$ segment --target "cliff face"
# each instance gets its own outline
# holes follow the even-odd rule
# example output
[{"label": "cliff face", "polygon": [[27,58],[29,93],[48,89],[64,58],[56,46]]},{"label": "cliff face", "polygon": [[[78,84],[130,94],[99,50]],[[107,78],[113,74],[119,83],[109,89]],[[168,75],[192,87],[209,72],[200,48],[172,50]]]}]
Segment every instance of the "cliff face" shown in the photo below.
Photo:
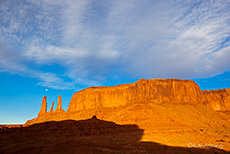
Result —
[{"label": "cliff face", "polygon": [[226,89],[212,90],[207,90],[203,91],[204,100],[204,104],[208,106],[208,107],[213,109],[217,111],[230,111],[230,88]]},{"label": "cliff face", "polygon": [[[78,92],[73,95],[68,108],[67,112],[75,112],[85,110],[99,110],[105,108],[115,108],[139,103],[168,104],[184,104],[195,105],[202,104],[216,111],[230,111],[230,88],[226,89],[212,90],[207,90],[201,91],[198,85],[193,81],[189,80],[167,79],[152,79],[148,80],[142,79],[135,83],[118,85],[119,86],[101,87],[90,87],[86,89],[82,90]],[[53,112],[53,103],[49,113],[62,113],[66,112],[62,108],[62,102],[60,94],[58,98],[57,108]],[[44,96],[42,102],[42,106],[39,115],[48,113],[47,108],[46,96]]]},{"label": "cliff face", "polygon": [[134,83],[108,87],[91,87],[78,92],[74,94],[70,102],[67,112],[71,112],[84,110],[91,109],[96,109],[125,106],[138,103],[149,103],[160,104],[164,103],[183,104],[189,104],[193,105],[197,104],[201,104],[203,100],[202,92],[199,87],[194,81],[188,80],[166,79],[152,79],[150,80],[142,79]]},{"label": "cliff face", "polygon": [[[201,113],[196,115],[198,118],[201,115],[207,116],[207,113],[218,111],[230,111],[230,89],[210,90],[201,91],[198,85],[193,81],[189,80],[167,79],[149,79],[151,80],[141,79],[135,83],[118,85],[119,86],[101,87],[91,87],[78,92],[73,95],[66,113],[62,108],[61,96],[58,96],[58,102],[57,107],[54,112],[53,103],[50,110],[51,111],[47,112],[47,106],[46,97],[43,97],[41,110],[39,113],[37,118],[27,121],[26,125],[29,125],[46,121],[57,121],[71,119],[79,120],[89,118],[95,115],[101,119],[114,121],[118,123],[124,123],[128,121],[134,123],[138,121],[147,121],[144,125],[149,122],[152,117],[153,111],[159,114],[154,115],[156,122],[165,117],[165,123],[161,126],[169,124],[167,120],[171,117],[178,117],[172,120],[176,121],[181,118],[175,114],[176,106],[183,106],[181,110],[179,115],[188,117],[182,112],[200,113],[199,109],[202,105],[205,109],[205,114]],[[191,119],[197,119],[188,115]],[[175,108],[171,112],[170,108]],[[182,122],[186,123],[187,119]],[[170,117],[166,117],[169,113]],[[166,105],[172,105],[169,107]],[[158,116],[160,118],[156,120]],[[135,115],[138,117],[133,117]]]}]

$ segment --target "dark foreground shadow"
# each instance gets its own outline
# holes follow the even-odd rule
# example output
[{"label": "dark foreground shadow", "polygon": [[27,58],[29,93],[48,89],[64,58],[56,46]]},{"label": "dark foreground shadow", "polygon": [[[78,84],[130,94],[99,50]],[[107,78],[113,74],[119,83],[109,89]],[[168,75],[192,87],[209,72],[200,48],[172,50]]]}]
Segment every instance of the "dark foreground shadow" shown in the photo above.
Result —
[{"label": "dark foreground shadow", "polygon": [[4,129],[0,130],[0,154],[11,154],[15,153],[28,154],[34,154],[38,153],[47,154],[58,153],[65,154],[63,153],[74,154],[78,153],[81,154],[85,154],[90,153],[94,154],[105,153],[121,154],[130,153],[134,153],[167,154],[206,154],[229,153],[229,152],[220,149],[210,148],[203,149],[199,148],[173,147],[168,146],[157,143],[151,142],[139,142],[143,134],[143,130],[139,129],[137,125],[118,125],[112,122],[100,120],[93,118],[91,119],[78,121],[70,120],[55,122],[54,121],[37,124],[32,125],[28,127],[16,128],[12,128]]}]

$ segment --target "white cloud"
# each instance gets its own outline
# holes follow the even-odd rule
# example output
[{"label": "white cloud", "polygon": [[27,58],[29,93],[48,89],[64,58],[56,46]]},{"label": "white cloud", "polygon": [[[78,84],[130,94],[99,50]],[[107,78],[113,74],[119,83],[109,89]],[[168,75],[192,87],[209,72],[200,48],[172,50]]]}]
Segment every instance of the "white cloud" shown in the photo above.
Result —
[{"label": "white cloud", "polygon": [[37,84],[40,85],[56,89],[77,89],[77,88],[73,82],[65,82],[62,78],[64,77],[62,76],[60,77],[53,73],[48,73],[37,70],[34,69],[29,67],[22,63],[21,59],[22,57],[15,55],[14,52],[13,52],[3,45],[0,45],[0,72],[8,72],[12,74],[17,74],[23,76],[38,79],[40,82]]},{"label": "white cloud", "polygon": [[[150,78],[161,77],[170,78],[174,77],[179,78],[191,78],[208,77],[228,71],[230,67],[229,60],[229,40],[226,38],[230,37],[230,4],[229,0],[217,1],[206,0],[202,1],[150,1],[146,0],[140,1],[133,0],[121,1],[92,1],[88,0],[68,1],[53,1],[49,0],[20,2],[17,1],[11,2],[5,0],[0,2],[0,11],[5,12],[0,15],[1,22],[0,39],[4,44],[9,45],[13,49],[9,56],[4,56],[6,52],[0,54],[0,70],[8,72],[12,72],[39,79],[41,85],[56,88],[76,88],[79,84],[92,85],[100,85],[110,80],[115,80],[120,77],[127,76],[134,79],[141,77]],[[63,76],[58,75],[55,71],[45,72],[38,69],[32,65],[46,66],[54,64],[61,65],[65,70]],[[71,81],[65,81],[66,78]]]},{"label": "white cloud", "polygon": [[[24,53],[24,56],[28,58],[29,59],[34,60],[37,62],[42,63],[46,63],[46,64],[54,61],[59,62],[64,62],[62,61],[67,60],[71,61],[71,59],[83,58],[88,56],[88,52],[83,49],[71,49],[59,47],[51,46],[53,45],[48,45],[44,47],[41,47],[44,45],[30,45]],[[68,61],[67,61],[63,63],[68,63]]]}]

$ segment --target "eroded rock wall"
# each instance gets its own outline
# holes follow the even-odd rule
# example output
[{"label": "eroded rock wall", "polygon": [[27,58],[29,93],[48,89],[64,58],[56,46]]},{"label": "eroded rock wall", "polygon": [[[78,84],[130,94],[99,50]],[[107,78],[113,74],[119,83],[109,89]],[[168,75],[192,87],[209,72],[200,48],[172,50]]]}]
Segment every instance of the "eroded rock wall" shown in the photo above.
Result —
[{"label": "eroded rock wall", "polygon": [[72,112],[90,109],[111,108],[118,107],[138,103],[152,103],[159,104],[163,103],[184,104],[189,104],[193,105],[197,104],[202,103],[203,99],[202,92],[197,84],[193,81],[189,80],[167,79],[152,79],[150,80],[142,79],[134,83],[108,87],[91,87],[78,92],[74,94],[70,102],[67,112]]},{"label": "eroded rock wall", "polygon": [[[152,112],[157,112],[156,110],[161,109],[159,112],[164,117],[169,111],[163,113],[161,106],[170,105],[175,106],[183,106],[182,112],[189,112],[191,111],[186,111],[186,106],[190,108],[194,107],[199,109],[200,105],[206,109],[205,113],[209,113],[217,111],[230,111],[230,89],[209,90],[201,91],[198,85],[193,81],[189,80],[167,79],[149,79],[151,80],[141,79],[135,83],[125,84],[107,87],[92,87],[79,91],[72,96],[67,112],[62,109],[62,105],[61,96],[58,97],[57,109],[53,109],[54,104],[52,104],[50,111],[47,113],[47,106],[46,97],[43,97],[42,106],[37,118],[27,121],[26,125],[48,121],[57,121],[69,119],[73,119],[77,120],[86,119],[96,115],[101,119],[112,120],[119,119],[119,117],[126,117],[122,120],[116,122],[120,123],[130,121],[135,122],[141,119],[133,118],[134,115],[128,115],[134,108],[136,117],[142,116],[145,120],[146,116],[139,112],[144,112],[148,115],[152,115]],[[148,111],[148,107],[145,110],[145,106],[156,106]],[[200,112],[195,110],[190,112],[197,113]]]},{"label": "eroded rock wall", "polygon": [[228,89],[211,90],[204,90],[203,92],[204,100],[204,104],[208,106],[207,107],[211,108],[216,111],[230,111],[230,88],[226,88]]}]

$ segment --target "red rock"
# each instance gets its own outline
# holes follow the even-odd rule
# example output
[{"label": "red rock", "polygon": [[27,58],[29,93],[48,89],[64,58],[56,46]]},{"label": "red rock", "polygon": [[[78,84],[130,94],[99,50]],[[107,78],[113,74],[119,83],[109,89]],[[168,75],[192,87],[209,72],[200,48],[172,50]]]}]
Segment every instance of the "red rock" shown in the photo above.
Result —
[{"label": "red rock", "polygon": [[[210,90],[201,91],[199,87],[194,81],[188,80],[166,79],[150,79],[152,80],[141,79],[135,83],[106,87],[91,87],[80,91],[74,94],[70,102],[67,112],[65,112],[62,108],[61,96],[58,96],[58,104],[55,112],[52,112],[53,108],[53,104],[49,113],[46,112],[46,97],[43,98],[42,106],[38,117],[32,120],[28,120],[24,126],[29,126],[36,123],[40,123],[49,121],[53,121],[54,127],[50,125],[45,126],[53,131],[50,133],[57,132],[63,135],[63,129],[57,129],[54,121],[61,121],[69,119],[76,120],[81,120],[90,118],[95,115],[92,121],[98,120],[96,118],[109,121],[112,121],[120,125],[127,124],[135,124],[145,132],[141,138],[144,141],[152,141],[163,144],[178,146],[187,146],[191,141],[198,145],[204,142],[211,143],[217,139],[215,138],[228,141],[230,135],[228,129],[230,126],[229,115],[225,112],[215,112],[218,111],[230,111],[230,89]],[[229,150],[230,146],[226,142],[222,142],[224,149]],[[68,136],[68,146],[72,141],[73,132],[70,131],[71,140]],[[68,123],[66,128],[70,128],[78,133],[79,129],[74,129]],[[89,134],[89,131],[85,129],[80,129]],[[93,125],[89,124],[89,129],[93,128]],[[41,125],[41,129],[44,130],[45,125]],[[102,131],[96,126],[96,130]],[[58,147],[61,145],[59,142]]]},{"label": "red rock", "polygon": [[[62,108],[61,96],[58,96],[58,103],[55,112],[52,112],[53,108],[53,104],[50,112],[46,114],[46,101],[46,97],[43,98],[42,106],[38,118],[27,121],[26,125],[30,125],[34,123],[42,122],[47,121],[56,121],[68,119],[72,119],[79,120],[91,117],[95,115],[100,118],[106,120],[112,120],[118,122],[133,121],[131,117],[133,115],[126,115],[126,112],[121,111],[128,107],[134,107],[134,111],[137,115],[141,115],[140,111],[147,110],[144,106],[155,107],[152,105],[162,105],[166,104],[175,105],[186,105],[197,106],[201,105],[207,107],[207,113],[209,109],[216,111],[230,111],[230,89],[214,90],[209,90],[201,91],[198,85],[193,81],[189,80],[167,79],[152,79],[148,80],[142,79],[135,83],[125,84],[114,86],[90,87],[86,89],[82,90],[78,92],[73,95],[66,113]],[[140,104],[140,109],[136,110],[134,106]],[[116,121],[120,117],[128,117],[120,120]],[[160,108],[159,106],[155,106],[156,110]],[[136,118],[132,118],[136,121],[140,121]],[[146,114],[151,116],[151,113]],[[144,119],[147,116],[143,115]],[[153,112],[150,109],[149,112]],[[166,115],[163,112],[162,115]],[[44,116],[41,115],[45,114]]]},{"label": "red rock", "polygon": [[49,113],[53,113],[54,111],[53,107],[54,109],[54,102],[52,102],[52,105],[50,109]]},{"label": "red rock", "polygon": [[62,108],[62,102],[60,94],[58,97],[57,108],[55,109],[55,113],[60,112],[65,112]]},{"label": "red rock", "polygon": [[213,109],[217,111],[230,111],[230,88],[226,89],[212,90],[207,90],[203,91],[204,99],[204,105],[205,103],[208,107]]},{"label": "red rock", "polygon": [[[200,129],[197,130],[193,128],[191,132],[190,129],[182,130],[172,130],[160,132],[160,130],[146,133],[146,130],[141,129],[138,125],[121,125],[110,121],[106,121],[93,118],[93,119],[82,120],[80,121],[68,120],[56,122],[54,121],[36,124],[28,127],[22,127],[10,129],[0,129],[0,154],[12,154],[16,153],[25,154],[70,154],[99,154],[110,153],[117,154],[119,153],[126,154],[130,153],[141,154],[145,153],[154,154],[212,154],[216,153],[221,154],[229,154],[228,145],[225,141],[229,141],[228,137],[224,138],[216,137],[213,144],[208,144],[213,142],[213,140],[208,140],[211,135],[211,138],[214,134],[206,128],[204,128],[205,133],[200,133]],[[142,140],[144,134],[153,134],[154,138],[162,138],[168,141],[173,139],[174,143],[162,143],[152,140]],[[215,142],[217,138],[223,145],[223,149],[218,146],[221,143]],[[198,138],[202,138],[200,143]],[[170,137],[166,136],[170,133]],[[186,137],[186,141],[182,139]],[[218,132],[218,129],[214,130]],[[210,145],[210,148],[206,147]]]},{"label": "red rock", "polygon": [[19,128],[24,126],[20,124],[7,124],[5,125],[0,125],[0,130],[2,130],[10,128]]},{"label": "red rock", "polygon": [[152,79],[150,80],[142,79],[134,83],[108,87],[91,87],[80,91],[74,94],[70,102],[67,112],[72,112],[84,110],[89,109],[95,109],[124,106],[139,103],[149,103],[160,104],[164,103],[183,104],[193,104],[193,105],[197,104],[202,103],[203,97],[202,92],[197,84],[193,81],[189,80],[167,79]]},{"label": "red rock", "polygon": [[38,116],[40,116],[47,113],[47,100],[46,102],[47,97],[45,95],[42,100],[42,103],[40,113],[39,111]]}]

